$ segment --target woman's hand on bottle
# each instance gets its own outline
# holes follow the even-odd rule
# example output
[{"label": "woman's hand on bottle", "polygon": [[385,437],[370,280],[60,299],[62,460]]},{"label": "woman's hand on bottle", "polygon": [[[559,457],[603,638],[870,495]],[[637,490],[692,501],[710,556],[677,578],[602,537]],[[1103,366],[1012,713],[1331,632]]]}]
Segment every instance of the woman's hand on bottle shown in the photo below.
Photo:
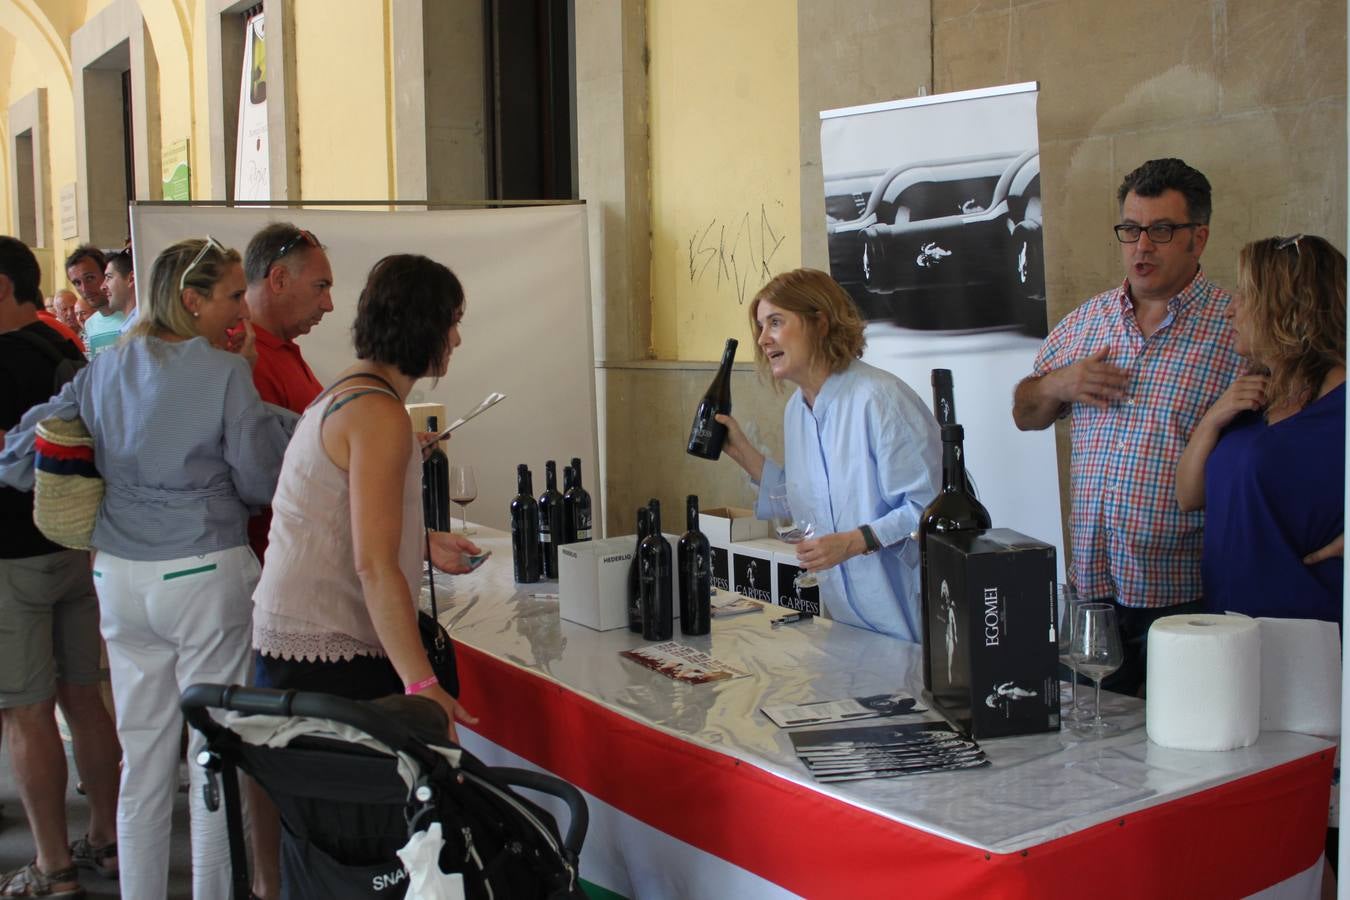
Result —
[{"label": "woman's hand on bottle", "polygon": [[419,692],[417,696],[425,697],[434,701],[445,711],[448,719],[448,737],[455,742],[459,744],[456,725],[457,721],[469,725],[477,724],[479,719],[471,714],[467,709],[439,685],[434,685]]},{"label": "woman's hand on bottle", "polygon": [[747,437],[736,419],[730,415],[718,414],[714,420],[728,429],[723,445],[723,451],[745,470],[754,481],[758,482],[763,469],[764,457]]},{"label": "woman's hand on bottle", "polygon": [[856,530],[829,534],[804,541],[797,545],[797,555],[799,566],[809,571],[820,571],[831,568],[865,552],[866,544],[860,531]]},{"label": "woman's hand on bottle", "polygon": [[452,532],[430,531],[430,556],[433,566],[448,574],[466,574],[474,569],[468,563],[467,556],[481,554],[481,549],[472,541],[466,537]]},{"label": "woman's hand on bottle", "polygon": [[443,438],[438,438],[438,433],[429,431],[424,432],[415,432],[414,436],[421,450],[422,461],[425,462],[441,440],[447,441],[451,439],[449,433]]}]

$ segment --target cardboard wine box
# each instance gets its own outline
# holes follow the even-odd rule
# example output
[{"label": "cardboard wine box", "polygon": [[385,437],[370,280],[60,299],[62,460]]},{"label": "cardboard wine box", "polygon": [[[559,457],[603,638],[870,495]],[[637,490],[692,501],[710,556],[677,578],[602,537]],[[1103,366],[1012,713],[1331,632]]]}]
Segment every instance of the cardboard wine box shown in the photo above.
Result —
[{"label": "cardboard wine box", "polygon": [[711,552],[712,574],[712,585],[715,590],[733,591],[731,543],[765,537],[768,533],[768,523],[756,519],[752,510],[730,507],[716,507],[701,510],[699,529],[709,541]]},{"label": "cardboard wine box", "polygon": [[731,558],[731,591],[765,603],[774,603],[776,595],[776,577],[774,560],[777,541],[765,539],[732,542],[730,546]]},{"label": "cardboard wine box", "polygon": [[929,536],[928,621],[931,697],[934,706],[955,726],[977,739],[1059,730],[1060,723],[1056,610],[1056,560],[1054,547],[1006,528]]},{"label": "cardboard wine box", "polygon": [[[627,627],[628,579],[636,542],[636,535],[618,537],[567,544],[559,547],[559,610],[561,618],[601,631]],[[678,535],[664,534],[672,552],[672,578],[677,577],[673,571]],[[677,584],[672,585],[674,617],[679,618]]]}]

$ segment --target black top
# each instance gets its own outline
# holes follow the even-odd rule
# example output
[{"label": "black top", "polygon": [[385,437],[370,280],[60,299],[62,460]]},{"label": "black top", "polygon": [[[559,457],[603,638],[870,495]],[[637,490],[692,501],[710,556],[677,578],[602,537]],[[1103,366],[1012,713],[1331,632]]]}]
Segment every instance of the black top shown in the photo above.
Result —
[{"label": "black top", "polygon": [[[0,393],[0,431],[14,428],[27,410],[50,399],[56,366],[49,356],[15,333],[0,334],[0,383],[6,386]],[[67,549],[46,539],[33,524],[33,495],[0,484],[0,533],[5,536],[0,542],[0,558],[11,559],[44,555]],[[35,322],[20,329],[50,342],[62,356],[81,361],[83,356],[75,344],[41,322]]]}]

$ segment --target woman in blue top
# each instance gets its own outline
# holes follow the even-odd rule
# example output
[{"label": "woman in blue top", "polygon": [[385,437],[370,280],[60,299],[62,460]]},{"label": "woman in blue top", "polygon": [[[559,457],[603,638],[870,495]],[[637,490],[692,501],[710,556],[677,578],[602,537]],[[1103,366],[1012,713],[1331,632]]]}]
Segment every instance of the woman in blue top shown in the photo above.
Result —
[{"label": "woman in blue top", "polygon": [[1251,615],[1341,621],[1344,523],[1346,258],[1322,237],[1299,235],[1255,241],[1241,250],[1238,287],[1229,310],[1238,352],[1255,362],[1253,373],[1239,377],[1200,420],[1178,465],[1176,496],[1183,510],[1206,509],[1202,565],[1204,598],[1210,609]]},{"label": "woman in blue top", "polygon": [[[0,460],[0,480],[23,491],[33,488],[33,427],[45,417],[82,418],[94,439],[96,462],[106,489],[93,531],[94,573],[124,759],[117,818],[121,894],[125,897],[166,897],[172,805],[176,789],[182,719],[178,705],[180,690],[195,682],[244,683],[250,658],[251,595],[260,573],[245,534],[250,506],[269,505],[296,415],[261,402],[251,378],[252,333],[246,322],[245,285],[239,254],[210,239],[181,241],[160,253],[151,273],[148,305],[129,336],[94,359],[53,400],[29,411],[7,438]],[[204,809],[202,768],[192,764],[190,801],[194,898],[228,898],[232,892],[225,818]],[[189,736],[189,758],[193,758],[203,739],[195,730]],[[228,333],[245,319],[244,338],[231,340]]]},{"label": "woman in blue top", "polygon": [[729,429],[724,449],[759,486],[756,515],[770,519],[776,511],[770,497],[785,484],[793,517],[812,522],[816,536],[797,545],[800,566],[819,575],[821,602],[835,620],[914,642],[920,641],[918,543],[911,539],[925,507],[935,498],[941,484],[941,446],[936,420],[913,390],[899,378],[859,361],[865,345],[863,322],[851,298],[828,274],[809,268],[780,274],[761,289],[749,308],[758,364],[776,380],[797,385],[784,411],[784,467],[767,458],[749,442],[733,417],[717,417]]}]

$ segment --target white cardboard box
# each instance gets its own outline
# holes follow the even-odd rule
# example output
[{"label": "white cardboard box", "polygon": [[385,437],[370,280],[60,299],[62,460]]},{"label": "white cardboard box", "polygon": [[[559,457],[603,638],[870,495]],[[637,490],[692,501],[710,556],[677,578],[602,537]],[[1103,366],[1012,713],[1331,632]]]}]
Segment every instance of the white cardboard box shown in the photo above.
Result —
[{"label": "white cardboard box", "polygon": [[[597,630],[604,631],[627,627],[628,580],[636,542],[635,534],[563,545],[559,547],[559,605],[561,618]],[[678,536],[664,534],[672,552],[672,578]],[[678,599],[673,603],[675,619],[679,617]],[[672,597],[678,598],[677,585],[672,585]]]},{"label": "white cardboard box", "polygon": [[746,541],[733,542],[730,546],[730,562],[731,590],[761,602],[774,603],[777,593],[774,557],[779,545],[788,546],[775,540],[763,538]]},{"label": "white cardboard box", "polygon": [[717,507],[701,511],[699,528],[713,546],[725,546],[729,543],[767,537],[769,533],[769,523],[755,518],[754,511],[746,509],[731,507]]},{"label": "white cardboard box", "polygon": [[[819,616],[823,613],[819,598],[819,587],[811,587],[797,590],[794,584],[797,574],[802,571],[797,561],[795,546],[773,538],[762,538],[749,541],[734,543],[731,547],[733,558],[741,557],[739,565],[732,565],[737,574],[745,580],[749,556],[759,554],[767,554],[772,568],[770,581],[773,604]],[[764,599],[755,594],[750,594],[757,599]]]}]

